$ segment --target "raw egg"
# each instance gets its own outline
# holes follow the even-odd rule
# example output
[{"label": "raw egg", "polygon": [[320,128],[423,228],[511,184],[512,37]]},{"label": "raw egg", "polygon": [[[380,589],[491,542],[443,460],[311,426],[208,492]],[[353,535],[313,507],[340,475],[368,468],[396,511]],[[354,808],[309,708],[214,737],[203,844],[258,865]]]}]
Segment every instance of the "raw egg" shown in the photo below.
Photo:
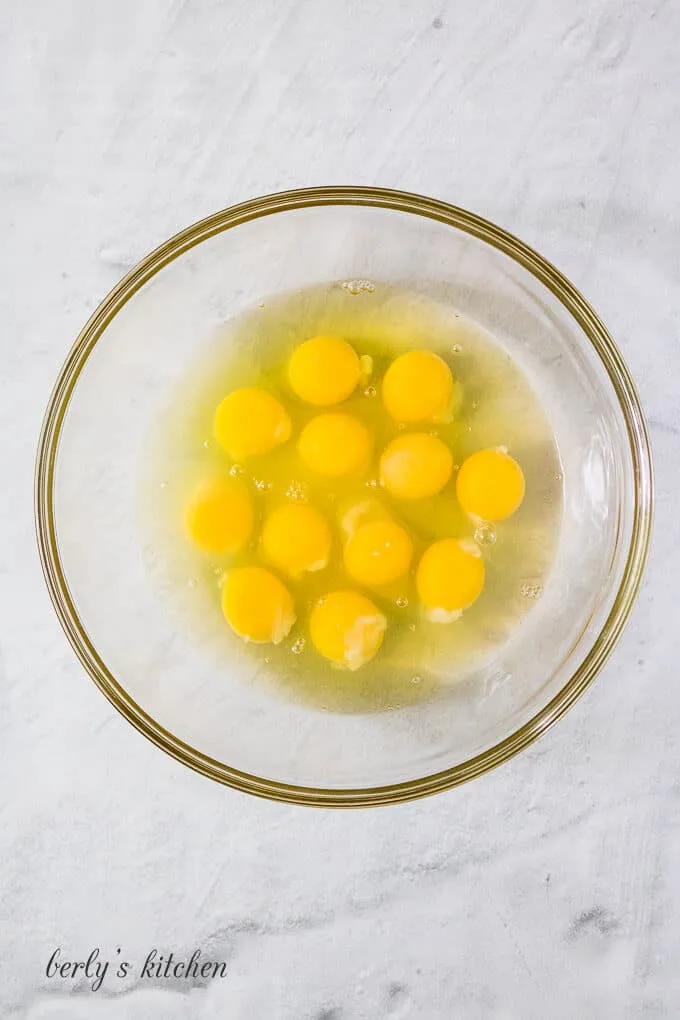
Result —
[{"label": "raw egg", "polygon": [[445,623],[454,620],[480,596],[484,586],[485,570],[479,547],[472,540],[448,538],[435,542],[427,548],[420,561],[416,575],[416,586],[418,595],[426,616],[430,621]]},{"label": "raw egg", "polygon": [[188,534],[195,544],[205,551],[216,554],[233,554],[242,549],[250,539],[254,523],[253,501],[248,488],[242,480],[237,478],[213,479],[202,484],[195,494],[186,511],[185,521]]},{"label": "raw egg", "polygon": [[[524,468],[531,487],[538,479],[537,510],[559,493],[560,465],[547,448],[551,435],[507,355],[438,305],[430,318],[420,318],[425,302],[403,303],[390,286],[363,290],[352,283],[305,291],[291,304],[261,305],[248,321],[252,335],[238,325],[220,363],[211,361],[200,391],[201,405],[191,406],[191,388],[175,405],[176,425],[171,432],[173,453],[159,478],[170,479],[169,471],[185,471],[168,493],[181,555],[177,572],[181,585],[205,583],[221,601],[220,625],[245,641],[264,645],[253,673],[270,663],[295,689],[328,711],[336,705],[381,708],[418,699],[446,673],[466,674],[466,655],[501,640],[526,609],[517,594],[527,579],[541,581],[552,538],[521,527],[521,512],[511,524],[494,526],[516,511],[525,496]],[[454,620],[482,598],[463,625],[437,626]],[[521,453],[522,468],[502,446],[485,449],[493,441]],[[547,507],[547,526],[559,516],[559,507]],[[465,337],[465,357],[448,357],[462,350],[460,339]],[[175,491],[184,491],[180,507],[175,502]],[[346,671],[358,670],[359,684]]]},{"label": "raw egg", "polygon": [[332,478],[359,474],[368,467],[372,446],[371,436],[365,425],[355,416],[346,413],[333,412],[318,415],[310,420],[302,430],[299,440],[298,448],[301,459],[308,468],[317,474]]},{"label": "raw egg", "polygon": [[395,438],[384,450],[380,460],[380,480],[389,493],[398,499],[409,500],[430,497],[441,491],[450,479],[453,466],[453,458],[449,449],[441,439],[425,433],[411,433]]},{"label": "raw egg", "polygon": [[222,608],[226,621],[235,633],[247,642],[279,644],[289,633],[296,619],[296,615],[292,596],[288,589],[274,574],[262,567],[252,565],[238,568],[229,572],[222,587]]},{"label": "raw egg", "polygon": [[345,546],[344,561],[347,572],[358,583],[371,588],[385,586],[401,578],[408,572],[413,554],[413,544],[407,531],[393,520],[385,519],[359,525],[350,536]]},{"label": "raw egg", "polygon": [[289,361],[288,374],[291,387],[299,398],[309,404],[316,406],[326,406],[338,403],[348,398],[357,386],[361,373],[360,360],[353,348],[342,338],[330,336],[317,336],[306,341],[296,348]]},{"label": "raw egg", "polygon": [[330,528],[323,514],[313,506],[301,503],[290,503],[282,505],[270,513],[265,521],[262,534],[262,547],[267,558],[282,571],[294,578],[323,569],[327,566],[331,552],[331,533]]},{"label": "raw egg", "polygon": [[292,431],[292,424],[286,409],[271,393],[259,388],[240,388],[227,395],[219,405],[214,415],[213,432],[216,440],[232,459],[237,462],[266,453],[288,440]]},{"label": "raw egg", "polygon": [[321,655],[337,666],[353,671],[358,669],[373,658],[381,646],[387,622],[385,617],[370,599],[354,590],[339,590],[328,594],[314,606],[310,619],[310,634],[313,644]]},{"label": "raw egg", "polygon": [[456,495],[461,506],[468,514],[490,521],[501,521],[512,515],[522,503],[525,491],[525,481],[521,467],[503,448],[480,450],[466,459],[461,466],[456,479]]},{"label": "raw egg", "polygon": [[384,405],[391,417],[400,422],[412,423],[428,421],[450,421],[453,396],[453,379],[451,371],[445,361],[433,352],[418,349],[404,354],[394,360],[385,374],[382,391]]}]

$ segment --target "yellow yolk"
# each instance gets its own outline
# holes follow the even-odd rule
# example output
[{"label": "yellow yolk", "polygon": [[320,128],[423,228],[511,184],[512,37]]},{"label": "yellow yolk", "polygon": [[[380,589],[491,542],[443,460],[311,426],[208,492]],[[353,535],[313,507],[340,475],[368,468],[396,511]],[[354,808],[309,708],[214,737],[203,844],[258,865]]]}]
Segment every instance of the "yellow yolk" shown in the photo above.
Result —
[{"label": "yellow yolk", "polygon": [[296,349],[291,357],[288,368],[289,381],[294,392],[300,399],[315,406],[326,406],[338,403],[349,397],[358,383],[361,373],[360,360],[353,348],[343,339],[330,336],[317,336],[304,342]]},{"label": "yellow yolk", "polygon": [[283,405],[267,391],[257,388],[243,388],[234,391],[224,398],[215,412],[213,427],[215,439],[235,462],[266,453],[289,439],[292,431],[291,421]]},{"label": "yellow yolk", "polygon": [[346,569],[350,576],[360,584],[370,587],[380,587],[391,583],[407,573],[413,556],[413,544],[407,531],[392,520],[387,519],[360,525],[350,536],[344,549],[344,560]]},{"label": "yellow yolk", "polygon": [[417,592],[427,618],[431,621],[445,623],[455,619],[478,598],[484,588],[485,570],[479,547],[470,540],[445,539],[431,544],[421,558],[416,575]]},{"label": "yellow yolk", "polygon": [[388,444],[380,459],[380,481],[395,498],[407,500],[424,498],[435,495],[446,485],[452,473],[453,459],[450,450],[439,438],[423,433],[401,435]]},{"label": "yellow yolk", "polygon": [[524,475],[518,463],[501,448],[481,450],[466,459],[459,470],[456,482],[456,494],[461,507],[469,514],[490,521],[500,521],[512,515],[519,507],[524,497],[525,489]]},{"label": "yellow yolk", "polygon": [[248,642],[278,644],[287,636],[296,620],[293,598],[283,583],[273,574],[264,568],[256,566],[245,566],[233,570],[227,575],[222,591],[222,610],[228,624],[236,634]]},{"label": "yellow yolk", "polygon": [[298,503],[290,503],[278,507],[266,519],[262,534],[262,544],[265,554],[273,564],[293,578],[299,577],[304,573],[317,571],[327,567],[331,551],[331,534],[329,526],[323,515],[314,507]]},{"label": "yellow yolk", "polygon": [[353,590],[339,590],[326,595],[312,610],[310,621],[310,634],[313,644],[321,655],[336,665],[354,671],[372,659],[379,650],[387,624],[387,620],[370,599]]},{"label": "yellow yolk", "polygon": [[250,492],[242,480],[234,478],[212,480],[203,484],[195,494],[186,511],[185,522],[187,531],[193,542],[206,552],[218,554],[234,554],[246,545],[252,533],[254,521],[254,511]]},{"label": "yellow yolk", "polygon": [[396,358],[385,374],[382,392],[384,406],[391,417],[400,422],[412,423],[424,421],[441,421],[450,420],[453,397],[453,377],[447,364],[437,355],[432,352],[419,350],[409,352]]},{"label": "yellow yolk", "polygon": [[354,416],[343,413],[325,413],[317,416],[309,421],[301,433],[298,446],[300,457],[308,468],[318,474],[331,478],[336,478],[360,473],[368,466],[372,445],[371,437],[367,428]]}]

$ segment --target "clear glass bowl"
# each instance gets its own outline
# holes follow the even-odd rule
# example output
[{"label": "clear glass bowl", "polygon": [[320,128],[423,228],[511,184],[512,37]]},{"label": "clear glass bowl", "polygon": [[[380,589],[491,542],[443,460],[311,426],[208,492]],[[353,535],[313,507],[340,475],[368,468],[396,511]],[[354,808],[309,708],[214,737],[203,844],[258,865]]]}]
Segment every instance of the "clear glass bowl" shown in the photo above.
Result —
[{"label": "clear glass bowl", "polygon": [[[285,801],[330,806],[390,803],[443,790],[482,774],[527,746],[568,709],[601,669],[625,623],[639,587],[649,542],[652,513],[652,472],[647,431],[634,385],[611,336],[582,296],[554,267],[516,238],[469,212],[417,195],[370,188],[316,188],[263,197],[215,214],[170,239],[133,269],[104,300],[80,334],[60,374],[46,414],[37,461],[36,512],[40,553],[51,597],[71,643],[92,679],[122,714],[158,746],[205,775],[251,793]],[[564,513],[556,560],[543,594],[515,633],[482,668],[473,685],[452,686],[450,696],[372,715],[331,713],[282,699],[253,680],[254,665],[248,657],[226,669],[210,657],[200,635],[175,614],[157,584],[138,519],[138,478],[148,434],[169,394],[222,322],[278,293],[327,282],[361,279],[399,284],[453,306],[488,329],[523,366],[551,417],[564,469]]]}]

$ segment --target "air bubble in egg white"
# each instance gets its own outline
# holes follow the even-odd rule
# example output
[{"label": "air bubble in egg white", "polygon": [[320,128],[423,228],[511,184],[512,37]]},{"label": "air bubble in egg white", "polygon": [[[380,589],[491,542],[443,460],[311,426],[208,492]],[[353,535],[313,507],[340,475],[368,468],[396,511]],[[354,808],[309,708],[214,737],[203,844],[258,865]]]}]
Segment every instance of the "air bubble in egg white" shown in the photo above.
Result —
[{"label": "air bubble in egg white", "polygon": [[347,281],[342,283],[342,288],[352,296],[356,296],[365,293],[371,293],[375,291],[375,286],[371,281],[363,279]]},{"label": "air bubble in egg white", "polygon": [[495,528],[489,523],[479,524],[474,533],[474,539],[477,544],[487,546],[495,544],[497,540],[497,533]]}]

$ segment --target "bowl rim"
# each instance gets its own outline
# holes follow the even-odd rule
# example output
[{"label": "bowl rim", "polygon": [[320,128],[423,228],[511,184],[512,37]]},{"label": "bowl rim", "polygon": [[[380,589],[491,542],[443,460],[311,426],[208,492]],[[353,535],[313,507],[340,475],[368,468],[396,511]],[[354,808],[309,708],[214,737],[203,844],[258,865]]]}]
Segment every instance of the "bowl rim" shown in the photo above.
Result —
[{"label": "bowl rim", "polygon": [[[273,193],[226,208],[192,224],[157,247],[126,274],[97,307],[74,342],[53,388],[42,424],[35,466],[35,520],[39,555],[50,598],[67,637],[87,673],[116,709],[140,732],[168,754],[203,775],[244,792],[272,800],[319,807],[356,807],[394,804],[444,791],[477,777],[510,759],[537,739],[569,709],[595,679],[622,633],[638,594],[649,549],[653,512],[653,470],[648,432],[636,387],[618,348],[601,319],[573,284],[552,264],[518,238],[483,217],[442,201],[408,192],[365,186],[324,186]],[[240,771],[200,752],[163,727],[134,700],[106,667],[77,613],[60,556],[54,513],[55,472],[62,428],[72,394],[87,358],[113,318],[144,284],[170,262],[211,236],[260,217],[307,207],[330,205],[369,206],[418,215],[442,222],[487,243],[516,261],[552,292],[578,324],[602,362],[614,389],[625,420],[633,473],[634,505],[630,542],[621,580],[612,607],[586,656],[556,695],[528,721],[501,741],[477,755],[448,769],[399,783],[373,787],[327,789],[284,783]]]}]

